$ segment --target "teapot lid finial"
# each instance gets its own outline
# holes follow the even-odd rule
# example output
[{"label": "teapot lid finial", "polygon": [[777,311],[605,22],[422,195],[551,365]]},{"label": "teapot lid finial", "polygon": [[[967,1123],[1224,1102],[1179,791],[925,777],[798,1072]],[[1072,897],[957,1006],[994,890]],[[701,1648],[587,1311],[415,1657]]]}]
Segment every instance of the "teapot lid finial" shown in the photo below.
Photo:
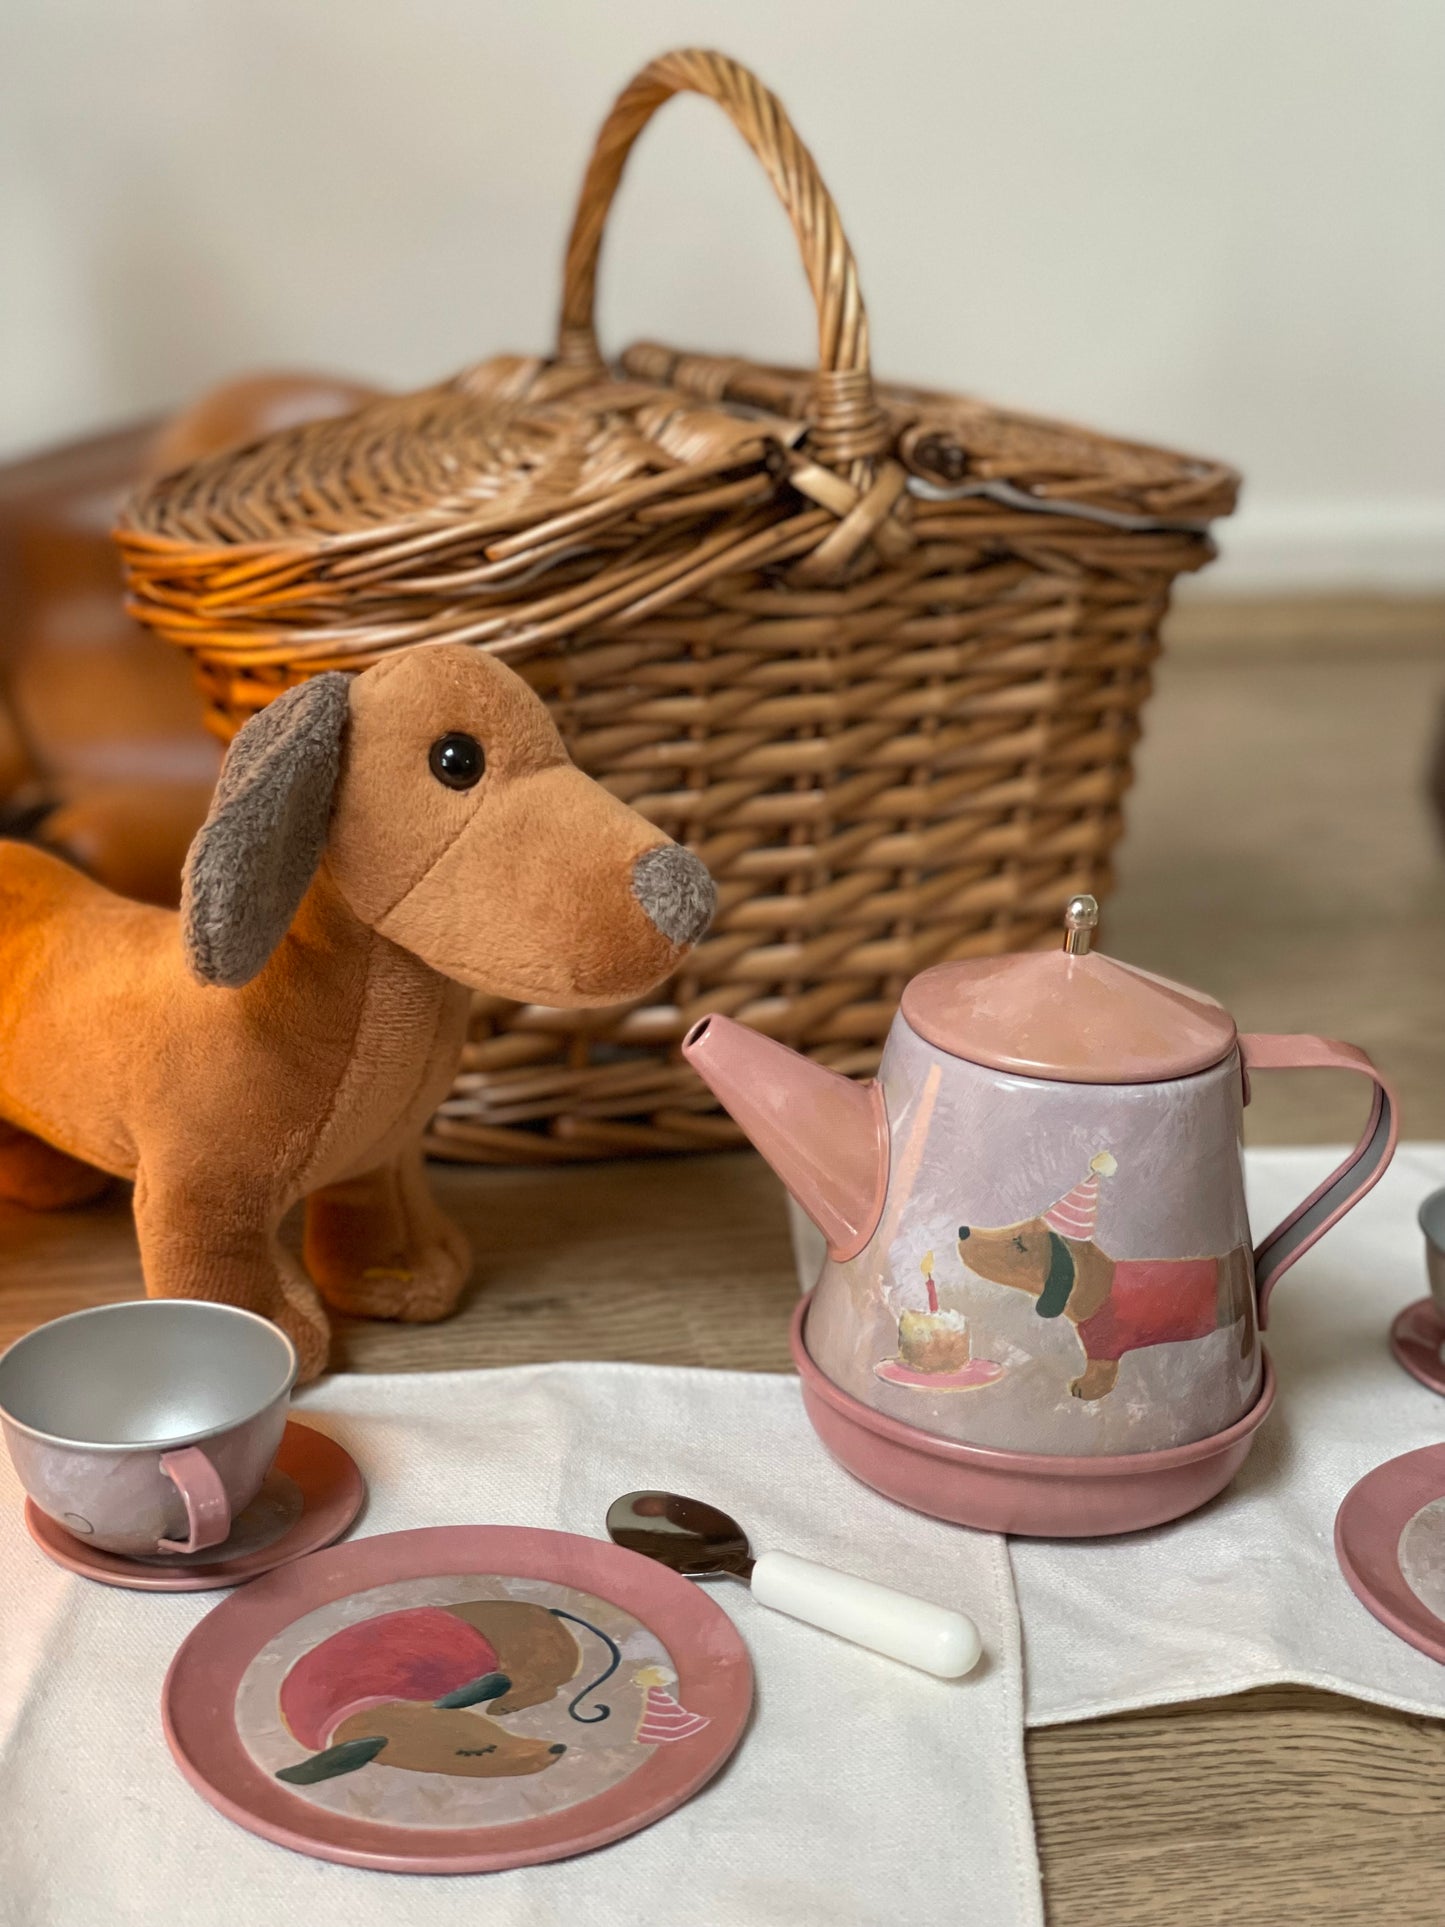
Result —
[{"label": "teapot lid finial", "polygon": [[1064,950],[1071,955],[1088,955],[1099,920],[1099,904],[1093,895],[1085,893],[1072,897],[1065,911],[1065,935]]}]

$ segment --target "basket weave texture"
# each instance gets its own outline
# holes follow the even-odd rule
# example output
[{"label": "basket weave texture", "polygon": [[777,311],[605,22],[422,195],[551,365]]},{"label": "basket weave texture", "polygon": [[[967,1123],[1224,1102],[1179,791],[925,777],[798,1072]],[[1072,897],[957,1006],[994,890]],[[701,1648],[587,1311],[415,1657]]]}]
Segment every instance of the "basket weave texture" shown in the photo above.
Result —
[{"label": "basket weave texture", "polygon": [[[1238,480],[1228,468],[938,393],[874,383],[854,260],[816,167],[774,96],[724,56],[692,50],[657,59],[621,94],[597,139],[568,246],[559,343],[551,358],[496,357],[436,387],[284,433],[167,476],[130,504],[118,532],[136,615],[192,656],[213,727],[225,738],[284,688],[322,669],[358,669],[414,643],[466,640],[506,658],[546,698],[577,763],[704,859],[719,881],[720,914],[680,978],[623,1010],[574,1013],[477,997],[460,1077],[431,1130],[432,1151],[474,1161],[536,1161],[709,1147],[738,1137],[676,1050],[692,1020],[722,1010],[855,1075],[872,1071],[903,984],[927,964],[1049,940],[1070,895],[1103,892],[1171,580],[1211,558],[1208,522],[1232,509]],[[819,368],[803,373],[643,343],[607,365],[591,323],[604,222],[632,143],[658,105],[683,90],[721,104],[766,168],[793,223],[819,316]]]}]

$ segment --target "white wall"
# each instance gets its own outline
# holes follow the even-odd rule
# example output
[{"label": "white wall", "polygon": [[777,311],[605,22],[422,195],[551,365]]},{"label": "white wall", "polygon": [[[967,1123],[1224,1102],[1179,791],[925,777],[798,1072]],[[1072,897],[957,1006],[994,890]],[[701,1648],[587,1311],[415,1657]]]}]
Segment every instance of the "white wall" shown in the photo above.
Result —
[{"label": "white wall", "polygon": [[[1227,456],[1248,473],[1247,506],[1229,533],[1217,583],[1445,585],[1445,8],[1425,0],[613,0],[7,0],[0,7],[0,451],[9,452],[181,399],[217,376],[255,365],[311,365],[417,384],[497,349],[538,349],[549,341],[569,205],[595,125],[614,91],[649,54],[678,43],[718,44],[753,63],[790,104],[843,209],[862,264],[879,368]],[[647,336],[797,359],[812,347],[806,292],[769,189],[715,109],[676,102],[640,148],[612,234],[602,308],[609,343]]]}]

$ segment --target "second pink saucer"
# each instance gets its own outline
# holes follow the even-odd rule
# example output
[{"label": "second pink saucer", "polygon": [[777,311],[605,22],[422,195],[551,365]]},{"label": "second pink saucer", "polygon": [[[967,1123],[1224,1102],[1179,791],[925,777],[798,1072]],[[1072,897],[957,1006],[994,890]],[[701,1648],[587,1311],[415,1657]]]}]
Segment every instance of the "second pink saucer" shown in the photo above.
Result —
[{"label": "second pink saucer", "polygon": [[1344,1577],[1363,1605],[1394,1634],[1438,1662],[1445,1665],[1445,1445],[1437,1444],[1408,1452],[1375,1468],[1355,1484],[1340,1506],[1335,1523],[1335,1548]]},{"label": "second pink saucer", "polygon": [[1430,1297],[1425,1297],[1409,1306],[1397,1316],[1391,1330],[1390,1342],[1392,1352],[1398,1363],[1416,1379],[1438,1393],[1445,1395],[1445,1362],[1442,1358],[1442,1348],[1445,1344],[1445,1324]]},{"label": "second pink saucer", "polygon": [[333,1543],[354,1522],[365,1497],[365,1481],[350,1454],[329,1436],[289,1419],[275,1462],[255,1500],[236,1519],[230,1536],[223,1544],[203,1552],[164,1560],[131,1558],[86,1545],[26,1499],[24,1520],[34,1542],[53,1562],[81,1576],[123,1588],[163,1592],[216,1589],[235,1586]]}]

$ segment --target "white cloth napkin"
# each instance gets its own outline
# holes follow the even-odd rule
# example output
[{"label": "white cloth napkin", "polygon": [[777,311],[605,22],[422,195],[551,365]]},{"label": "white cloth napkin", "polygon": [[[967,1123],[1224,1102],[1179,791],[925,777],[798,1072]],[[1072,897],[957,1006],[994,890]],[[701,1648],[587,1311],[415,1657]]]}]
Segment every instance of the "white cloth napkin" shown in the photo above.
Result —
[{"label": "white cloth napkin", "polygon": [[753,1721],[729,1767],[692,1802],[646,1831],[579,1859],[501,1874],[444,1878],[371,1873],[309,1860],[246,1833],[202,1802],[171,1764],[157,1704],[169,1657],[218,1596],[128,1594],[73,1577],[50,1564],[25,1537],[14,1470],[0,1454],[0,1922],[5,1927],[92,1927],[93,1922],[218,1927],[307,1922],[373,1927],[488,1922],[493,1927],[749,1927],[864,1927],[947,1921],[954,1927],[1040,1927],[1042,1911],[1024,1764],[1018,1628],[1004,1543],[914,1517],[854,1483],[816,1445],[791,1378],[604,1364],[564,1364],[490,1372],[338,1377],[302,1395],[299,1415],[344,1442],[364,1469],[372,1495],[355,1534],[453,1522],[519,1523],[600,1535],[609,1500],[640,1485],[676,1486],[732,1510],[762,1546],[789,1550],[969,1609],[980,1622],[987,1657],[974,1677],[945,1684],[762,1609],[740,1585],[720,1581],[712,1595],[735,1617],[753,1657],[758,1689]]},{"label": "white cloth napkin", "polygon": [[[1286,1275],[1272,1298],[1267,1344],[1280,1381],[1277,1401],[1242,1472],[1225,1494],[1191,1517],[1147,1532],[1094,1541],[1008,1541],[1024,1633],[1027,1725],[1041,1726],[1282,1683],[1306,1684],[1423,1714],[1445,1715],[1445,1670],[1392,1634],[1359,1604],[1340,1573],[1333,1547],[1334,1514],[1352,1485],[1374,1466],[1445,1436],[1445,1399],[1411,1379],[1391,1358],[1387,1337],[1395,1314],[1426,1291],[1417,1209],[1424,1195],[1445,1182],[1445,1145],[1406,1144],[1377,1188]],[[1260,1237],[1297,1205],[1342,1158],[1343,1149],[1312,1148],[1248,1151],[1246,1173],[1252,1225]],[[822,1260],[822,1240],[794,1206],[792,1224],[801,1282],[810,1286]]]},{"label": "white cloth napkin", "polygon": [[[1392,1318],[1426,1290],[1417,1209],[1424,1195],[1445,1182],[1445,1146],[1408,1145],[1373,1192],[1286,1275],[1272,1297],[1267,1345],[1280,1379],[1277,1401],[1240,1476],[1223,1496],[1187,1520],[1140,1534],[1073,1544],[1009,1541],[1025,1635],[1028,1724],[1044,1725],[1288,1681],[1439,1717],[1445,1713],[1445,1669],[1395,1636],[1360,1605],[1340,1573],[1333,1546],[1334,1517],[1346,1493],[1370,1468],[1445,1436],[1445,1399],[1406,1375],[1387,1349]],[[1251,1218],[1257,1233],[1266,1231],[1307,1195],[1344,1153],[1313,1149],[1252,1151],[1246,1161]]]}]

